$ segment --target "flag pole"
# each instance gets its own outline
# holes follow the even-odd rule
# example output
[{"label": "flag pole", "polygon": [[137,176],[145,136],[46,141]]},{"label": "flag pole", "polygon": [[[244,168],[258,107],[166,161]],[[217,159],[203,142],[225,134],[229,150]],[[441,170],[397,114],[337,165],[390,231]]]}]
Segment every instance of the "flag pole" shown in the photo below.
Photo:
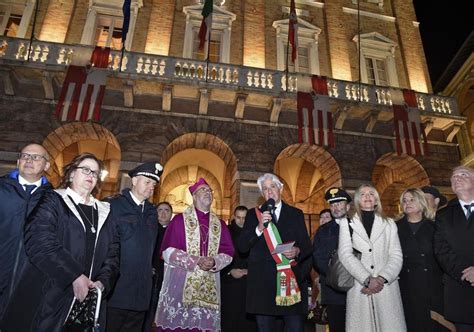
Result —
[{"label": "flag pole", "polygon": [[27,56],[27,62],[31,61],[30,60],[30,56],[32,48],[32,43],[35,38],[35,36],[34,38],[36,24],[37,16],[39,8],[39,4],[40,0],[37,0],[35,4],[35,10],[33,22],[32,30],[30,38]]},{"label": "flag pole", "polygon": [[209,62],[210,52],[211,36],[212,30],[211,32],[212,26],[212,24],[210,28],[209,26],[207,45],[207,49],[206,64],[206,75],[205,80],[206,84],[208,82],[209,68]]},{"label": "flag pole", "polygon": [[122,46],[121,53],[119,67],[119,72],[122,72],[122,65],[124,54],[125,48],[125,44],[124,42]]},{"label": "flag pole", "polygon": [[288,90],[289,80],[288,82],[289,76],[288,74],[289,70],[289,55],[290,37],[290,31],[288,31],[288,37],[286,51],[286,64],[285,73],[286,79],[285,77],[286,87],[286,92],[288,92]]},{"label": "flag pole", "polygon": [[358,43],[358,101],[360,102],[362,98],[361,97],[361,47],[361,42],[360,37],[361,39],[361,33],[360,28],[361,30],[360,23],[360,0],[357,0],[357,15]]}]

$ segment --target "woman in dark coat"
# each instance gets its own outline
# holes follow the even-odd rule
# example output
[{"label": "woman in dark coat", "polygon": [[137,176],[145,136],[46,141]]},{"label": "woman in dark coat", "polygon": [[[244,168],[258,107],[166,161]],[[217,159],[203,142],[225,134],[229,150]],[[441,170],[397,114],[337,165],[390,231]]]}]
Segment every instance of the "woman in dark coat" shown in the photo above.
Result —
[{"label": "woman in dark coat", "polygon": [[[75,328],[64,328],[64,324],[74,300],[83,301],[92,287],[101,288],[104,297],[111,288],[119,270],[119,249],[118,234],[114,225],[109,219],[110,205],[96,200],[91,194],[96,192],[100,182],[102,164],[93,154],[85,153],[74,158],[70,164],[65,167],[60,189],[46,193],[28,219],[25,228],[24,243],[29,262],[23,271],[17,288],[7,309],[5,320],[1,326],[2,332],[16,331],[53,332],[82,330]],[[102,301],[101,327],[105,328],[105,301]]]},{"label": "woman in dark coat", "polygon": [[400,275],[399,283],[400,287],[408,331],[418,332],[427,331],[444,331],[443,326],[433,319],[442,319],[442,309],[443,305],[442,298],[443,291],[442,278],[442,272],[434,256],[433,247],[433,239],[435,228],[433,220],[435,211],[430,210],[422,191],[418,189],[407,189],[401,194],[400,201],[404,216],[397,222],[398,232],[403,254],[403,265]]}]

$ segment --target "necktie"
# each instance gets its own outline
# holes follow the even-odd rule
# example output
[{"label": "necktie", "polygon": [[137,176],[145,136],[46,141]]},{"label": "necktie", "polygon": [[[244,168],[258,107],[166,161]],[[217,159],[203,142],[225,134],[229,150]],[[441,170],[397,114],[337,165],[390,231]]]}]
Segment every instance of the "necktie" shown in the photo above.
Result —
[{"label": "necktie", "polygon": [[472,204],[468,204],[464,205],[464,208],[467,210],[466,219],[469,219],[471,215],[472,211],[473,206],[474,208],[474,203],[470,203]]},{"label": "necktie", "polygon": [[271,212],[272,220],[276,225],[278,222],[278,220],[275,213],[275,212],[274,208]]},{"label": "necktie", "polygon": [[35,185],[24,185],[26,193],[29,195],[27,196],[30,196],[32,192],[37,186]]}]

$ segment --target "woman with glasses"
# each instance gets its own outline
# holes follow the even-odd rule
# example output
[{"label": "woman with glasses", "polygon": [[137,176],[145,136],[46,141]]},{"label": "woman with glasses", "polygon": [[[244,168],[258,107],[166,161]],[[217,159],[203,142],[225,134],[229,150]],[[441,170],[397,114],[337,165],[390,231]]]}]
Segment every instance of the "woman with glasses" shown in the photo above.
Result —
[{"label": "woman with glasses", "polygon": [[[398,282],[398,276],[402,266],[402,253],[395,223],[391,219],[384,217],[379,194],[373,186],[368,184],[363,184],[355,191],[354,202],[355,213],[352,217],[339,219],[340,228],[338,254],[343,265],[354,278],[354,286],[347,292],[346,331],[363,332],[378,331],[394,331],[401,332],[406,331],[406,327]],[[360,259],[354,255],[354,250],[358,251],[361,255]]]},{"label": "woman with glasses", "polygon": [[[5,316],[5,321],[1,327],[1,331],[85,331],[81,326],[64,326],[69,312],[75,299],[83,302],[91,288],[99,287],[105,295],[109,292],[119,271],[119,243],[115,225],[110,218],[110,207],[108,203],[98,201],[93,195],[99,190],[101,181],[102,162],[89,152],[77,156],[65,167],[59,189],[46,193],[28,219],[25,228],[24,245],[30,263],[24,270],[17,288]],[[105,311],[100,315],[102,328],[105,328]],[[106,308],[103,300],[101,310]]]},{"label": "woman with glasses", "polygon": [[445,329],[437,323],[445,321],[442,317],[443,297],[442,271],[434,256],[433,244],[435,228],[434,221],[435,211],[430,209],[424,194],[421,190],[412,188],[404,191],[400,198],[400,204],[403,212],[402,217],[397,223],[399,237],[403,254],[403,264],[399,281],[408,331],[442,331]]}]

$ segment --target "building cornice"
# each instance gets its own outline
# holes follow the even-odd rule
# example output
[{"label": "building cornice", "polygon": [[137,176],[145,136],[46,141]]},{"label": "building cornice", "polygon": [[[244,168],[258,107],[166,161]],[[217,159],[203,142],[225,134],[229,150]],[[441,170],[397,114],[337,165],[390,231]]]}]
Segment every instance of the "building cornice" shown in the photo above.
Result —
[{"label": "building cornice", "polygon": [[357,15],[360,13],[361,16],[369,17],[388,22],[392,22],[392,23],[396,21],[396,18],[392,16],[389,16],[370,12],[361,10],[359,11],[356,9],[345,7],[343,7],[343,12],[348,14]]}]

